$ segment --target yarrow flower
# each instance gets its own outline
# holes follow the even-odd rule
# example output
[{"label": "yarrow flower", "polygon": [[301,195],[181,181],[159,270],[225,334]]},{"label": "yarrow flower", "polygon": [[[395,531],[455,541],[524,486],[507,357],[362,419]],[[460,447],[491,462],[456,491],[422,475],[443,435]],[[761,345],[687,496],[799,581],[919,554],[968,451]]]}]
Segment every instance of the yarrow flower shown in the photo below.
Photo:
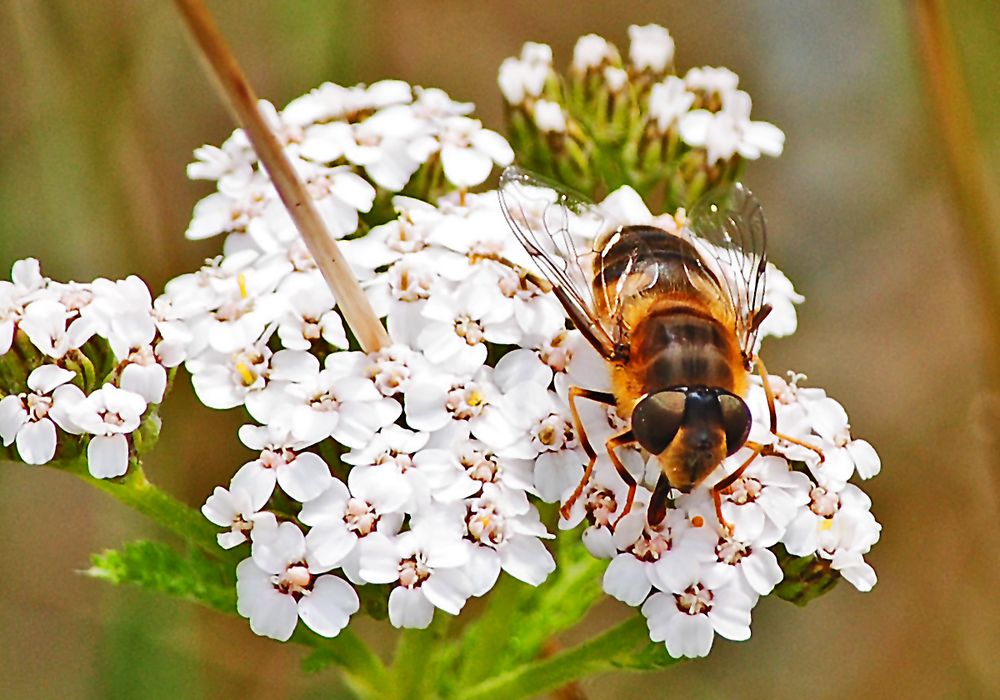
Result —
[{"label": "yarrow flower", "polygon": [[[844,407],[799,376],[750,378],[751,443],[723,460],[704,483],[710,487],[731,475],[715,504],[707,487],[669,492],[661,523],[647,520],[661,474],[657,458],[632,445],[609,455],[603,445],[629,424],[614,406],[573,402],[571,386],[606,393],[614,386],[609,369],[571,319],[509,223],[555,229],[567,260],[589,260],[597,237],[626,225],[649,224],[688,241],[696,239],[685,209],[703,188],[735,179],[744,161],[781,153],[785,137],[775,126],[750,119],[750,98],[727,69],[701,68],[674,75],[674,40],[662,26],[630,26],[627,60],[603,38],[590,34],[577,42],[567,80],[560,81],[549,46],[531,43],[500,67],[499,82],[510,115],[514,146],[469,115],[473,106],[396,80],[345,88],[327,83],[279,110],[265,101],[260,106],[394,343],[369,353],[362,350],[241,130],[220,145],[198,148],[187,174],[217,187],[195,206],[187,238],[223,235],[222,254],[172,281],[156,300],[138,278],[65,285],[43,278],[35,260],[18,261],[0,292],[0,440],[31,465],[78,456],[98,479],[123,476],[159,426],[156,411],[178,366],[185,366],[201,403],[220,410],[243,408],[253,421],[239,429],[239,439],[255,453],[201,507],[224,549],[250,548],[236,569],[237,608],[256,634],[287,641],[300,621],[322,637],[338,636],[361,605],[379,597],[394,627],[425,628],[441,613],[454,615],[495,586],[502,572],[531,586],[541,586],[557,567],[547,542],[555,530],[579,528],[586,552],[606,562],[602,589],[646,617],[650,638],[673,656],[705,656],[718,635],[731,640],[748,639],[753,606],[782,585],[786,561],[800,557],[866,591],[876,583],[875,572],[864,558],[881,534],[868,497],[849,480],[877,475],[880,458],[869,443],[853,437]],[[516,155],[573,186],[609,193],[593,207],[562,207],[562,195],[539,186],[538,206],[505,210],[496,191],[470,192]],[[760,326],[758,340],[793,333],[802,296],[770,262],[763,268],[771,313]],[[621,153],[621,182],[596,183],[589,162],[599,145],[603,153]],[[643,197],[654,185],[665,187],[665,214],[654,215]],[[729,268],[710,271],[734,289],[743,281]],[[773,395],[780,435],[772,434],[768,395]],[[567,263],[564,277],[587,274]]]}]

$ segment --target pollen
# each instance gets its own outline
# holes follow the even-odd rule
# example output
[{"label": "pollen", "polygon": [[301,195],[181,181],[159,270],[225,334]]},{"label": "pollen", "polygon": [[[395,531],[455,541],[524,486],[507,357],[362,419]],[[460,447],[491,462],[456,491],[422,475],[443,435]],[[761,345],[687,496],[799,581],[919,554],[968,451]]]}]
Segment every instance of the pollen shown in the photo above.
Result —
[{"label": "pollen", "polygon": [[246,299],[248,295],[245,273],[242,272],[237,275],[237,280],[241,297],[241,298]]},{"label": "pollen", "polygon": [[833,518],[824,518],[819,524],[819,530],[824,532],[830,530],[833,526]]},{"label": "pollen", "polygon": [[696,515],[691,518],[691,525],[696,528],[700,528],[704,526],[704,519],[701,515]]},{"label": "pollen", "polygon": [[243,362],[236,363],[235,370],[239,375],[244,385],[250,387],[256,380],[256,376],[247,364]]}]

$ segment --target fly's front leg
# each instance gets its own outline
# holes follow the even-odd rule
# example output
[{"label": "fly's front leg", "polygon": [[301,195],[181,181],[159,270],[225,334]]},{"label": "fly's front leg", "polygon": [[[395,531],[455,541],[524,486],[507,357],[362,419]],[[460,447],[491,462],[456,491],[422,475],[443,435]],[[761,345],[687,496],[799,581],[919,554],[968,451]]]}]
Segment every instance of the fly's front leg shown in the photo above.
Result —
[{"label": "fly's front leg", "polygon": [[798,445],[812,451],[818,455],[821,464],[825,459],[823,452],[818,448],[805,442],[777,431],[777,420],[774,395],[769,382],[767,370],[759,356],[754,358],[758,373],[761,377],[769,410],[770,428],[770,432],[776,437],[787,442]]},{"label": "fly's front leg", "polygon": [[606,405],[615,406],[615,400],[611,393],[590,390],[575,386],[571,386],[569,390],[569,404],[574,426],[589,460],[583,476],[581,480],[569,498],[560,508],[560,514],[564,519],[568,519],[571,509],[582,493],[590,479],[596,460],[597,455],[587,436],[576,405],[576,398],[583,398]]},{"label": "fly's front leg", "polygon": [[665,473],[660,473],[647,508],[647,521],[649,525],[654,526],[662,522],[666,516],[667,502],[671,489],[669,481]]},{"label": "fly's front leg", "polygon": [[739,479],[752,462],[765,451],[767,446],[752,442],[748,442],[744,444],[751,449],[752,453],[733,473],[727,476],[714,485],[711,490],[716,513],[719,523],[731,537],[735,528],[725,520],[721,510],[721,496],[723,492]]},{"label": "fly's front leg", "polygon": [[637,442],[631,428],[623,432],[608,439],[605,444],[606,449],[619,475],[628,487],[626,502],[619,517],[614,522],[612,528],[616,527],[623,517],[629,513],[632,507],[637,486],[635,479],[615,452],[615,448]]}]

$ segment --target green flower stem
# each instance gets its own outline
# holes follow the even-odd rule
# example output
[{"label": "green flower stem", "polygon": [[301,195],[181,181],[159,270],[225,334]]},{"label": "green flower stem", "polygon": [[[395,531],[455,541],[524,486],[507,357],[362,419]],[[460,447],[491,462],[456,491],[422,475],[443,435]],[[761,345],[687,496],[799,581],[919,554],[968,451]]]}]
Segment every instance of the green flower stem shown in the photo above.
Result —
[{"label": "green flower stem", "polygon": [[314,652],[307,661],[307,665],[311,664],[318,668],[334,665],[339,668],[346,684],[357,697],[363,700],[383,700],[390,695],[389,690],[392,680],[382,661],[361,638],[348,627],[342,630],[336,638],[325,638],[315,634],[300,624],[289,641],[314,648]]},{"label": "green flower stem", "polygon": [[133,462],[125,476],[117,479],[98,479],[88,474],[85,455],[83,455],[63,466],[64,470],[70,472],[129,507],[145,515],[192,546],[196,547],[216,559],[224,559],[226,552],[217,545],[217,527],[207,521],[199,511],[181,502],[149,482],[139,464]]},{"label": "green flower stem", "polygon": [[457,695],[458,700],[494,700],[499,697],[507,700],[534,697],[547,691],[555,689],[587,676],[619,668],[618,662],[626,660],[638,646],[650,644],[645,621],[641,616],[633,615],[628,620],[573,648],[544,659],[529,663],[484,681]]},{"label": "green flower stem", "polygon": [[[402,700],[414,700],[427,697],[431,689],[436,687],[436,681],[432,663],[438,650],[450,620],[439,612],[430,627],[424,630],[412,629],[401,630],[392,667],[392,673],[394,694],[391,696]],[[390,695],[383,691],[383,697]]]}]

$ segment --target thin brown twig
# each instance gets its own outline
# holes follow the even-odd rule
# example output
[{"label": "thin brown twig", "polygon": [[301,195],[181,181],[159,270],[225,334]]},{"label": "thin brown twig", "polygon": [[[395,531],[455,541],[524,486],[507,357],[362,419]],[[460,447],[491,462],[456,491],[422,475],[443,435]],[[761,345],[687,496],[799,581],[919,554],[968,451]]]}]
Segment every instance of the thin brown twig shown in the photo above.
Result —
[{"label": "thin brown twig", "polygon": [[226,103],[244,130],[260,161],[268,173],[279,195],[334,295],[345,318],[363,350],[370,352],[390,344],[389,336],[374,312],[335,241],[326,228],[304,184],[295,172],[286,154],[259,111],[255,94],[209,12],[201,0],[174,0]]},{"label": "thin brown twig", "polygon": [[971,272],[984,313],[987,371],[990,388],[995,392],[1000,390],[1000,240],[997,229],[998,222],[981,144],[977,139],[971,103],[961,72],[946,14],[943,0],[914,0],[910,3],[917,57],[923,68],[923,78],[928,102],[932,112],[931,127],[937,129],[943,150],[949,183],[953,192],[959,235],[963,237],[967,265]]}]

